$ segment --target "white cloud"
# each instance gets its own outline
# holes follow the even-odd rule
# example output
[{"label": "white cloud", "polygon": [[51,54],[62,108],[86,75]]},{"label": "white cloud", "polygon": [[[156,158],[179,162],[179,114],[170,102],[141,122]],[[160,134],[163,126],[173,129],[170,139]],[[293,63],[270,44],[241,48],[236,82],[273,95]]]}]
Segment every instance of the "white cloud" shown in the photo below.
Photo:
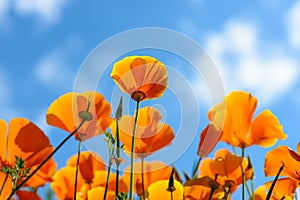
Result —
[{"label": "white cloud", "polygon": [[207,38],[206,50],[216,65],[224,82],[224,86],[227,93],[232,90],[246,90],[251,92],[265,103],[269,102],[279,97],[289,89],[296,81],[299,73],[296,60],[290,57],[284,47],[270,46],[266,49],[263,45],[257,34],[258,30],[254,24],[245,21],[231,20],[226,23],[223,30],[219,33],[215,33]]},{"label": "white cloud", "polygon": [[300,47],[300,0],[298,0],[292,7],[287,14],[287,21],[289,37],[290,43],[295,47]]},{"label": "white cloud", "polygon": [[60,88],[65,86],[67,87],[71,87],[72,85],[73,80],[73,76],[71,72],[70,72],[67,64],[66,63],[66,54],[59,50],[54,50],[48,54],[43,57],[37,64],[35,70],[35,76],[39,82],[43,84],[52,88],[55,87],[60,87]]},{"label": "white cloud", "polygon": [[[12,13],[15,13],[21,17],[34,16],[37,21],[42,22],[43,25],[48,24],[52,24],[58,22],[61,16],[63,7],[66,6],[68,0],[0,0],[0,25],[2,29],[9,23],[10,16],[8,16]],[[13,12],[8,12],[11,11]]]}]

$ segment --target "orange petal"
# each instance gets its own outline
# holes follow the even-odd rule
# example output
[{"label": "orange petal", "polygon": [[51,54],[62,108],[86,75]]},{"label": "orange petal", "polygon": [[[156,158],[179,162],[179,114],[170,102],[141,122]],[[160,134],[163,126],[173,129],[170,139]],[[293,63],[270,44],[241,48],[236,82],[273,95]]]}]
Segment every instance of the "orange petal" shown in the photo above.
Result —
[{"label": "orange petal", "polygon": [[[282,179],[278,179],[276,183],[272,193],[276,200],[277,199],[282,199],[284,196],[285,198],[283,199],[289,198],[294,199],[294,195],[296,191],[298,185],[298,181],[292,180],[294,179],[286,178],[280,178]],[[272,181],[265,183],[265,184],[268,189],[270,188],[273,181]]]},{"label": "orange petal", "polygon": [[[10,176],[8,176],[2,192],[0,196],[0,200],[6,200],[12,191],[12,182]],[[2,187],[6,178],[6,174],[2,172],[0,172],[0,186]]]},{"label": "orange petal", "polygon": [[215,147],[221,136],[221,132],[216,130],[215,126],[211,124],[209,124],[202,132],[200,136],[200,142],[198,146],[198,150],[197,154],[201,157],[206,157],[213,149]]},{"label": "orange petal", "polygon": [[[105,187],[106,183],[107,175],[107,171],[104,170],[100,170],[95,172],[95,176],[93,180],[93,182],[91,186],[94,187],[100,186]],[[109,179],[108,188],[111,191],[115,191],[116,187],[116,174],[111,172],[110,175]],[[119,177],[119,183],[118,187],[119,192],[128,192],[128,187],[126,183],[124,182],[123,178]]]},{"label": "orange petal", "polygon": [[41,199],[38,194],[35,193],[31,191],[26,191],[18,190],[16,194],[17,194],[18,198],[18,199],[22,200],[22,199],[26,200],[24,199],[40,200],[41,200]]},{"label": "orange petal", "polygon": [[[75,174],[76,170],[75,167],[64,167],[62,168],[54,174],[53,178],[53,182],[51,183],[51,187],[54,192],[56,195],[57,199],[73,199],[74,193],[74,188]],[[84,183],[84,180],[80,174],[79,172],[78,177],[77,188],[77,192],[81,191],[80,190],[80,189]]]},{"label": "orange petal", "polygon": [[[95,187],[97,188],[92,188],[92,189],[88,191],[88,200],[96,200],[103,199],[104,195],[105,189],[104,187]],[[107,193],[106,200],[115,200],[115,193],[112,191],[108,191]]]},{"label": "orange petal", "polygon": [[167,180],[160,180],[150,185],[147,190],[149,194],[149,199],[154,199],[152,200],[159,199],[170,199],[172,194],[172,198],[174,200],[182,200],[183,198],[183,187],[179,181],[175,180],[174,181],[174,187],[177,189],[171,194],[169,191],[167,191],[169,181]]},{"label": "orange petal", "polygon": [[124,92],[130,95],[137,91],[141,92],[146,96],[142,99],[150,99],[160,97],[163,93],[167,87],[168,83],[167,72],[165,65],[156,59],[152,57],[148,56],[129,56],[114,64],[114,66],[111,75],[115,82],[120,88]]},{"label": "orange petal", "polygon": [[100,134],[108,127],[112,120],[110,117],[111,111],[111,106],[104,98],[100,93],[88,91],[81,94],[73,92],[68,93],[63,95],[52,103],[49,108],[47,114],[46,118],[49,125],[55,126],[64,130],[68,132],[73,132],[78,126],[82,120],[78,116],[81,111],[86,111],[90,102],[89,111],[92,115],[92,120],[85,122],[78,131],[75,135],[77,140],[85,140],[96,135]]},{"label": "orange petal", "polygon": [[254,120],[252,125],[251,136],[252,144],[254,144],[265,147],[269,147],[274,146],[278,139],[286,139],[287,135],[283,133],[282,127],[279,122],[278,120],[272,112],[268,110],[265,110],[257,116]]},{"label": "orange petal", "polygon": [[[94,177],[94,172],[97,170],[105,170],[106,168],[106,166],[104,160],[99,156],[95,153],[89,152],[85,151],[87,152],[81,152],[80,154],[79,169],[82,176],[87,182],[91,182]],[[67,162],[67,166],[74,166],[74,168],[77,164],[77,155],[75,155],[70,158],[69,158]]]},{"label": "orange petal", "polygon": [[278,172],[281,166],[284,165],[284,168],[280,175],[284,175],[289,177],[295,180],[300,181],[300,155],[299,155],[290,149],[286,146],[280,146],[268,152],[266,155],[264,170],[266,176],[275,176]]},{"label": "orange petal", "polygon": [[[168,180],[172,171],[172,167],[169,166],[162,162],[155,161],[149,162],[144,161],[144,185],[145,189],[151,185],[153,183],[160,180]],[[142,187],[141,189],[142,178],[141,174],[142,164],[141,162],[137,162],[135,163],[134,164],[134,169],[135,173],[134,178],[134,182],[135,186],[134,189],[137,194],[140,195],[142,194]],[[130,166],[128,166],[128,167],[124,169],[124,180],[129,186],[130,182]]]},{"label": "orange petal", "polygon": [[7,125],[5,121],[4,120],[0,120],[0,165],[2,160],[3,161],[3,163],[6,158],[7,141]]}]

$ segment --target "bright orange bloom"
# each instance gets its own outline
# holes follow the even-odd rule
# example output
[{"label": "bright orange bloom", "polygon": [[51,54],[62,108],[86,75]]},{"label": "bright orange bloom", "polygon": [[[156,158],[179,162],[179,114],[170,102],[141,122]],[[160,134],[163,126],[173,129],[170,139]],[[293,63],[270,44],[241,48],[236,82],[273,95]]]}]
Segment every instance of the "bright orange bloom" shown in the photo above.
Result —
[{"label": "bright orange bloom", "polygon": [[120,88],[124,92],[130,95],[135,100],[139,99],[140,101],[143,100],[156,98],[161,96],[166,89],[168,85],[167,69],[163,63],[159,61],[155,58],[148,56],[128,56],[114,64],[114,66],[111,75],[115,82]]},{"label": "bright orange bloom", "polygon": [[[93,179],[94,179],[95,173],[98,170],[105,170],[106,168],[105,162],[104,161],[101,157],[94,153],[85,151],[80,153],[79,168],[79,170],[86,183],[92,183]],[[71,166],[76,167],[77,161],[77,154],[68,159],[67,164],[67,166]]]},{"label": "bright orange bloom", "polygon": [[[144,161],[144,184],[145,192],[147,189],[151,184],[156,182],[160,180],[169,180],[170,175],[172,171],[172,167],[169,166],[162,162],[155,161],[149,162]],[[134,165],[135,172],[134,173],[134,181],[133,179],[134,185],[134,192],[140,196],[143,194],[142,189],[142,162],[135,162]],[[123,176],[126,183],[130,184],[130,166],[128,166],[128,167],[124,169],[124,176]]]},{"label": "bright orange bloom", "polygon": [[[53,147],[51,146],[48,138],[41,129],[27,119],[23,118],[15,118],[11,120],[8,126],[4,120],[0,120],[0,161],[1,167],[8,166],[14,169],[15,156],[17,156],[25,161],[25,168],[31,168],[30,173],[31,172],[44,161],[45,158],[53,151]],[[56,164],[52,158],[24,185],[36,188],[43,185],[47,182],[52,180],[51,177],[54,173],[56,169]]]},{"label": "bright orange bloom", "polygon": [[74,131],[78,126],[82,120],[79,116],[80,111],[86,111],[90,102],[89,111],[92,115],[92,120],[85,122],[75,135],[75,139],[83,141],[94,136],[98,135],[103,133],[110,124],[112,120],[110,116],[112,110],[110,105],[99,92],[89,92],[79,93],[71,92],[63,95],[53,102],[48,109],[46,119],[48,124],[62,129],[70,133]]},{"label": "bright orange bloom", "polygon": [[[294,198],[297,187],[297,181],[293,180],[289,178],[281,178],[283,179],[278,179],[273,190],[270,200],[282,200],[280,199],[289,200],[293,200]],[[255,200],[265,200],[267,196],[267,190],[270,189],[271,185],[273,181],[272,181],[265,183],[265,185],[259,186],[255,192],[254,196],[255,198]]]},{"label": "bright orange bloom", "polygon": [[216,130],[216,129],[213,124],[209,124],[202,132],[200,136],[200,142],[198,146],[198,150],[197,154],[202,158],[207,156],[214,148],[220,139],[221,135],[221,131]]},{"label": "bright orange bloom", "polygon": [[[75,177],[76,167],[72,167],[68,166],[69,167],[64,167],[62,168],[54,174],[53,179],[51,183],[51,187],[55,194],[56,194],[56,198],[60,200],[69,200],[73,199],[74,195],[75,179]],[[78,173],[77,186],[77,190],[78,192],[83,185],[84,185],[85,181],[81,175],[82,174]]]},{"label": "bright orange bloom", "polygon": [[215,183],[214,179],[211,178],[207,176],[206,176],[199,178],[195,179],[191,179],[187,181],[184,185],[184,199],[187,200],[194,200],[205,199],[209,199],[209,198],[211,191],[211,187],[214,187],[215,190],[212,197],[213,200],[220,199],[222,199],[224,197],[225,193],[223,188],[219,185]]},{"label": "bright orange bloom", "polygon": [[161,199],[167,200],[169,199],[178,200],[182,200],[183,198],[183,187],[179,181],[175,180],[174,179],[174,183],[175,191],[172,192],[172,199],[170,191],[167,191],[169,180],[161,180],[151,184],[148,188],[148,199],[158,200]]},{"label": "bright orange bloom", "polygon": [[257,104],[257,99],[249,93],[241,91],[235,91],[226,96],[222,103],[215,106],[209,111],[208,115],[211,122],[217,127],[222,130],[222,134],[221,141],[226,142],[231,145],[243,148],[253,145],[258,145],[264,147],[271,147],[276,143],[278,139],[286,139],[287,135],[283,131],[279,121],[275,116],[270,110],[266,110],[262,112],[253,120],[252,120]]},{"label": "bright orange bloom", "polygon": [[216,175],[217,174],[218,174],[217,179],[216,181],[222,186],[230,186],[230,190],[231,192],[235,191],[240,184],[242,184],[242,172],[241,167],[243,168],[245,175],[245,180],[248,180],[253,174],[253,169],[250,167],[247,159],[231,154],[228,150],[224,149],[220,149],[222,150],[218,150],[215,154],[215,158],[213,159],[208,158],[203,160],[200,167],[200,172],[199,177],[209,176],[213,179]]},{"label": "bright orange bloom", "polygon": [[281,166],[284,165],[283,171],[279,174],[282,176],[288,176],[288,177],[297,181],[300,182],[300,143],[298,143],[297,153],[290,149],[289,147],[285,146],[280,146],[268,152],[266,155],[264,170],[266,176],[276,176]]},{"label": "bright orange bloom", "polygon": [[[96,200],[103,199],[104,195],[105,189],[104,187],[97,187],[90,189],[88,192],[88,198],[86,199],[91,200]],[[111,191],[108,191],[107,193],[106,200],[113,200],[117,199],[115,197],[115,192]],[[79,200],[81,199],[76,198]],[[83,197],[82,200],[84,200]]]},{"label": "bright orange bloom", "polygon": [[[159,111],[154,108],[146,106],[148,107],[142,108],[139,110],[139,114],[135,138],[135,145],[134,152],[137,157],[145,157],[150,154],[170,144],[175,137],[172,129],[169,125],[160,122],[162,117]],[[125,146],[124,147],[125,152],[130,153],[131,149],[132,136],[134,124],[134,117],[128,116],[123,116],[119,122],[119,127],[120,139]],[[112,122],[110,127],[114,135],[116,135],[116,122]]]}]

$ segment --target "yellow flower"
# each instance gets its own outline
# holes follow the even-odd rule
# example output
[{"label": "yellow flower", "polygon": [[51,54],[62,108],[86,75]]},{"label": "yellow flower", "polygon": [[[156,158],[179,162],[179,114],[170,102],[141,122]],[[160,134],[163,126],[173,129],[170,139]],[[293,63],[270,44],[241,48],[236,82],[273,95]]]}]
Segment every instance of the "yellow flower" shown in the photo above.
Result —
[{"label": "yellow flower", "polygon": [[131,95],[132,99],[141,101],[143,100],[156,98],[161,96],[166,89],[168,85],[167,69],[163,63],[159,61],[155,58],[148,56],[128,56],[114,64],[114,66],[111,75],[115,82],[120,88],[124,92]]}]

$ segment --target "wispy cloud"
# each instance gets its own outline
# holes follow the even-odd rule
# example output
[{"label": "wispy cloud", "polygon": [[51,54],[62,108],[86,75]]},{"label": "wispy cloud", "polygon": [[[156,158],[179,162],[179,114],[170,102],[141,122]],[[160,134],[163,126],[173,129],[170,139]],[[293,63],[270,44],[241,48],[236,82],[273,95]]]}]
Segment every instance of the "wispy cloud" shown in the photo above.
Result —
[{"label": "wispy cloud", "polygon": [[33,16],[35,19],[37,21],[44,25],[47,25],[56,23],[60,20],[62,13],[63,8],[67,5],[68,1],[69,0],[1,0],[0,3],[0,28],[3,29],[9,24],[10,20],[11,14],[14,13],[21,17],[24,17]]},{"label": "wispy cloud", "polygon": [[296,1],[287,14],[287,22],[288,28],[289,40],[292,46],[299,48],[300,46],[300,1]]},{"label": "wispy cloud", "polygon": [[261,99],[264,103],[269,102],[281,96],[294,84],[298,77],[299,72],[297,66],[297,61],[288,54],[283,44],[280,46],[272,46],[272,43],[264,41],[264,44],[268,43],[268,49],[261,44],[263,43],[259,37],[257,28],[254,23],[238,20],[229,20],[224,26],[223,30],[208,37],[206,47],[208,53],[215,63],[223,79],[226,92],[227,91],[244,89],[252,92]]}]

